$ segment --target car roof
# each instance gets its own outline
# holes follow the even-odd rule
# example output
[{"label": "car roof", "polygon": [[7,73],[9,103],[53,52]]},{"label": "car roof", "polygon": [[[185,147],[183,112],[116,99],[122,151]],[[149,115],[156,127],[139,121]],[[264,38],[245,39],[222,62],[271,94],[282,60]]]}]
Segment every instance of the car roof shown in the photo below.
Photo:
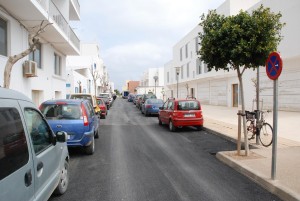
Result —
[{"label": "car roof", "polygon": [[56,104],[58,102],[64,102],[70,104],[79,104],[83,102],[88,102],[88,100],[80,99],[57,99],[55,100],[48,100],[42,103],[43,104]]},{"label": "car roof", "polygon": [[28,97],[22,93],[11,89],[1,88],[0,86],[0,98],[9,99],[22,100],[26,101],[31,102],[33,101]]}]

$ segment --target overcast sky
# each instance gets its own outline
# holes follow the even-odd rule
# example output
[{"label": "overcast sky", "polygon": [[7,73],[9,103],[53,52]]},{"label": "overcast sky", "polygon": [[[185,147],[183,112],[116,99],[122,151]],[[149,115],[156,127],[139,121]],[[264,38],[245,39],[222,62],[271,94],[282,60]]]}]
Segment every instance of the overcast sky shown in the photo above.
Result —
[{"label": "overcast sky", "polygon": [[72,26],[82,42],[91,43],[98,43],[100,48],[100,56],[108,70],[110,76],[110,80],[115,83],[115,88],[121,90],[124,85],[126,80],[140,80],[144,72],[149,68],[163,67],[165,63],[169,62],[172,58],[172,47],[195,27],[199,24],[201,14],[206,13],[210,9],[215,9],[226,0],[80,0],[80,22],[73,23]]}]

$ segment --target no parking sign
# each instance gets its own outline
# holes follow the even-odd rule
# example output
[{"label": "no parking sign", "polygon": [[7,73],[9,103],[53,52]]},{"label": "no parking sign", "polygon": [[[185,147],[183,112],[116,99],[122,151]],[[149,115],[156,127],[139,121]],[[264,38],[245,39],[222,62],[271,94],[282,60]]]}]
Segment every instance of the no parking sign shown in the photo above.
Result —
[{"label": "no parking sign", "polygon": [[282,69],[282,60],[278,52],[272,52],[269,56],[266,62],[266,72],[269,78],[273,80],[277,80],[281,73]]}]

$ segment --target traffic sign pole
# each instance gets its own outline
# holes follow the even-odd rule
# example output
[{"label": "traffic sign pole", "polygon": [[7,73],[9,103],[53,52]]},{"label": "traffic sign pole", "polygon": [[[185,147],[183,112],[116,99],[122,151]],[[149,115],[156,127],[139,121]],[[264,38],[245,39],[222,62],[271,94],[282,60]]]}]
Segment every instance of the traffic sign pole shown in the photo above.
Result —
[{"label": "traffic sign pole", "polygon": [[272,134],[273,138],[272,151],[272,162],[271,177],[274,181],[276,178],[276,169],[277,149],[277,136],[278,116],[278,77],[280,76],[282,69],[282,60],[280,56],[277,52],[272,52],[269,56],[266,63],[266,72],[269,78],[274,81],[273,92],[273,130]]}]

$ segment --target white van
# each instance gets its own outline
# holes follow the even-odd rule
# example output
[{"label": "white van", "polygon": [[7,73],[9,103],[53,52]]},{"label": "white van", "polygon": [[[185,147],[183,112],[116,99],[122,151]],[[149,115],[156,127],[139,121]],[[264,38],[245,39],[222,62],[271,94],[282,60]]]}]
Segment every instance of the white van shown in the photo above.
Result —
[{"label": "white van", "polygon": [[58,194],[63,194],[67,189],[69,181],[69,155],[66,142],[67,136],[65,132],[58,132],[54,134],[44,117],[32,102],[24,95],[18,92],[8,89],[0,88],[0,171],[0,200],[23,201],[32,200],[36,201],[43,200],[48,200],[51,195],[54,191]]}]

